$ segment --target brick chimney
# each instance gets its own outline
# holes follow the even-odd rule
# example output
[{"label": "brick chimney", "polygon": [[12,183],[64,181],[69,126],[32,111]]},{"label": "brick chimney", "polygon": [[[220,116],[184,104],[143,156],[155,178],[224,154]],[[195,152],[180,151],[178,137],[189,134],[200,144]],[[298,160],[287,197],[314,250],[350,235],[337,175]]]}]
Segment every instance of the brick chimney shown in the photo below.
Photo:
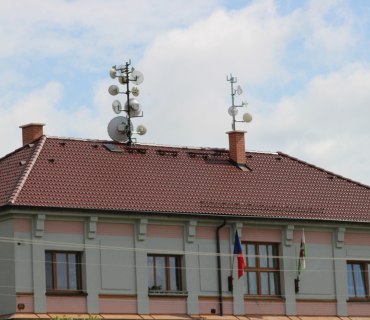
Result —
[{"label": "brick chimney", "polygon": [[38,123],[30,123],[19,127],[22,128],[22,135],[23,145],[26,145],[38,139],[42,136],[43,136],[43,126],[46,124]]},{"label": "brick chimney", "polygon": [[229,158],[238,165],[240,165],[245,166],[246,162],[245,143],[245,131],[241,131],[235,130],[226,133],[229,135]]}]

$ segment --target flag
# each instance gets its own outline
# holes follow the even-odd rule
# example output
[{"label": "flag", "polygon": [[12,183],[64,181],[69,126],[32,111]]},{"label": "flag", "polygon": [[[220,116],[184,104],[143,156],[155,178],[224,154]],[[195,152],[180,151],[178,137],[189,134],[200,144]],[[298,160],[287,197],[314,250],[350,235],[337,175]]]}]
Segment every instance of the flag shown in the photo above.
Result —
[{"label": "flag", "polygon": [[302,233],[300,247],[299,255],[297,267],[297,272],[298,278],[300,274],[306,267],[306,250],[305,237],[304,230],[302,230]]},{"label": "flag", "polygon": [[242,248],[237,231],[236,231],[235,235],[234,248],[234,255],[237,255],[238,267],[238,279],[239,279],[243,276],[244,272],[245,267],[246,269],[246,264],[245,259],[243,255]]}]

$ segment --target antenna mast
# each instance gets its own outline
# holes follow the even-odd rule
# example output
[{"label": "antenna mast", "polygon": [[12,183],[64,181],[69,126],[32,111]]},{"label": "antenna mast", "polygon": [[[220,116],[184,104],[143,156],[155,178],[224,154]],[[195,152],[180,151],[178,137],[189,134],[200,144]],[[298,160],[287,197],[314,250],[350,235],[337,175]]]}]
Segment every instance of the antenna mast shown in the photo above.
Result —
[{"label": "antenna mast", "polygon": [[239,84],[235,90],[234,88],[234,84],[237,83],[237,78],[232,76],[232,74],[230,74],[230,78],[228,75],[226,79],[226,80],[230,82],[231,92],[231,99],[232,103],[228,110],[229,115],[232,116],[232,130],[235,131],[236,127],[235,123],[238,122],[245,122],[247,123],[252,121],[252,117],[249,113],[245,113],[243,116],[243,120],[236,120],[236,116],[238,113],[238,108],[245,107],[247,107],[247,102],[242,101],[242,105],[235,105],[234,100],[236,94],[240,96],[243,92],[243,91]]},{"label": "antenna mast", "polygon": [[147,130],[145,126],[139,125],[135,132],[130,118],[139,117],[143,117],[143,114],[140,103],[134,98],[130,98],[130,93],[135,97],[139,96],[140,91],[138,87],[134,87],[130,88],[130,82],[139,85],[143,82],[144,78],[143,74],[139,71],[135,70],[133,67],[129,68],[131,64],[131,59],[129,61],[118,66],[112,66],[109,73],[112,79],[118,78],[119,83],[126,86],[125,91],[121,91],[117,85],[111,85],[108,89],[109,93],[114,96],[118,94],[126,94],[126,101],[123,109],[120,100],[114,100],[112,104],[113,111],[117,114],[123,111],[126,112],[127,116],[119,116],[112,119],[108,125],[108,133],[112,140],[119,142],[127,143],[128,145],[132,145],[132,134],[144,135]]}]

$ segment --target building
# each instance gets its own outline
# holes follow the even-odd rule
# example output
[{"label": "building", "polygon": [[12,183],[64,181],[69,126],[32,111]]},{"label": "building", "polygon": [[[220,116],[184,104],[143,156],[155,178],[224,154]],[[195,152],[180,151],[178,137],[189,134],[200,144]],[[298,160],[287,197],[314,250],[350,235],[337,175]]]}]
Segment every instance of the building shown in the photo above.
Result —
[{"label": "building", "polygon": [[[132,146],[105,141],[70,139],[44,136],[42,123],[22,126],[23,146],[0,159],[0,313],[3,318],[47,318],[62,314],[91,315],[112,319],[246,319],[253,316],[302,317],[306,316],[359,317],[370,316],[369,272],[370,256],[370,188],[282,153],[245,152],[244,131],[229,131],[229,149],[193,148],[137,144]],[[247,265],[243,279],[238,279],[233,251],[235,230],[239,235],[246,255]],[[300,275],[299,289],[296,293],[297,263],[304,228],[307,252],[306,267]]]}]

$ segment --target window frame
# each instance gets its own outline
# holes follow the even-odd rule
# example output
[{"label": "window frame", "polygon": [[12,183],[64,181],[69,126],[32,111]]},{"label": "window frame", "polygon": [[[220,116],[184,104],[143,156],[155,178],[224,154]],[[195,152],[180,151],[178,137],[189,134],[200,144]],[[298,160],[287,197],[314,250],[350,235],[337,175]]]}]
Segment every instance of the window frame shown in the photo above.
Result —
[{"label": "window frame", "polygon": [[[245,296],[250,297],[259,297],[263,298],[268,297],[275,298],[281,296],[280,269],[279,252],[279,243],[246,241],[242,243],[244,248],[243,247],[246,261],[246,265],[244,277],[244,292]],[[273,273],[275,274],[275,293],[271,295],[271,280],[269,276],[267,277],[268,285],[268,294],[262,292],[262,286],[261,273],[265,273],[264,272],[268,274]],[[249,274],[249,272],[256,272],[256,285],[257,293],[251,293],[250,286],[249,278],[245,279]],[[255,251],[254,255],[255,261],[255,266],[249,266],[248,251],[248,245],[253,245]],[[261,245],[266,246],[266,253],[267,267],[261,266],[261,255],[259,251]],[[268,255],[268,246],[272,246],[272,255]],[[269,265],[269,257],[272,257],[273,265],[271,268]],[[246,284],[248,287],[247,289]]]},{"label": "window frame", "polygon": [[[45,282],[46,290],[46,294],[57,294],[74,295],[78,295],[83,293],[82,286],[82,252],[78,251],[51,250],[45,250],[45,270],[46,284]],[[64,254],[66,259],[66,275],[67,289],[63,288],[63,289],[58,288],[58,280],[57,265],[56,256],[59,254]],[[74,255],[75,263],[74,261],[76,276],[76,289],[70,289],[71,284],[70,280],[70,265],[73,263],[69,261],[69,255]],[[49,254],[51,255],[51,262],[52,266],[51,270],[52,272],[51,276],[52,282],[52,288],[48,288],[47,280],[48,276],[48,271],[47,264],[50,263],[46,256]]]},{"label": "window frame", "polygon": [[[148,272],[148,290],[149,294],[163,293],[166,294],[178,294],[185,293],[184,288],[183,281],[182,266],[183,258],[181,255],[161,254],[147,254]],[[156,259],[159,258],[164,258],[165,264],[164,268],[165,270],[165,280],[166,288],[160,288],[157,284],[157,274]],[[171,285],[170,258],[175,258],[175,269],[176,284],[175,284],[178,288],[178,290],[171,290]],[[153,260],[153,265],[150,267],[153,268],[153,277],[154,285],[151,287],[149,287],[149,260],[150,256]]]},{"label": "window frame", "polygon": [[[362,301],[366,300],[366,301],[370,300],[369,285],[369,277],[370,265],[370,261],[364,261],[348,260],[346,263],[347,286],[347,288],[348,300],[353,301]],[[365,294],[365,296],[357,296],[357,289],[355,272],[353,268],[353,265],[360,265],[362,277],[364,283],[364,287],[363,287]],[[351,265],[352,267],[351,273],[352,275],[353,287],[355,295],[356,296],[350,296],[349,289],[350,289],[349,285],[349,281],[348,274],[349,276],[348,266]]]}]

